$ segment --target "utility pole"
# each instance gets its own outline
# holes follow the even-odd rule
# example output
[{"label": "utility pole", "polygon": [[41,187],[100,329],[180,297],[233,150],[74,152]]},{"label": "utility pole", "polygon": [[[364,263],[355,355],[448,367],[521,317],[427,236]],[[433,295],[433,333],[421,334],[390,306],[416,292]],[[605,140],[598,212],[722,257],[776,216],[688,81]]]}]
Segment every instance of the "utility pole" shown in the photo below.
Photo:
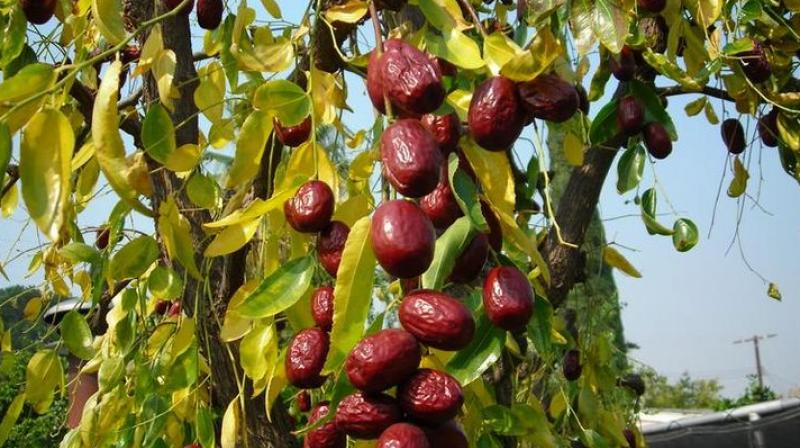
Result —
[{"label": "utility pole", "polygon": [[760,355],[759,345],[759,341],[767,339],[776,337],[778,334],[769,334],[765,335],[755,335],[749,338],[737,340],[732,343],[735,344],[739,344],[752,342],[754,346],[757,372],[757,376],[759,387],[762,391],[764,389],[763,378],[763,370]]}]

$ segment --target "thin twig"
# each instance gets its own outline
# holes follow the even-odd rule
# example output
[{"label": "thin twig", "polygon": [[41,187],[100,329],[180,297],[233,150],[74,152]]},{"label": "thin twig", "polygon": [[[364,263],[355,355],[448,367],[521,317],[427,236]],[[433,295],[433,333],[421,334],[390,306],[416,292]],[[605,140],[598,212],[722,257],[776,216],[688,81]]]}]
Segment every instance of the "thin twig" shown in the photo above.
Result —
[{"label": "thin twig", "polygon": [[489,35],[488,34],[480,20],[475,10],[468,0],[459,0],[459,2],[469,13],[472,19],[474,24],[482,36],[485,38]]}]

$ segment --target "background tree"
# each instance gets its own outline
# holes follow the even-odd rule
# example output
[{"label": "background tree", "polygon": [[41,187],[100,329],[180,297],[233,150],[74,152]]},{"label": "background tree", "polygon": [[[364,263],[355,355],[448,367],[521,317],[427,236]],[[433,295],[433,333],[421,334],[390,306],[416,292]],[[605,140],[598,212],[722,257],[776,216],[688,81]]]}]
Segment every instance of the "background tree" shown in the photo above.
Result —
[{"label": "background tree", "polygon": [[[0,154],[3,211],[12,210],[20,197],[46,243],[35,250],[29,270],[42,272],[44,305],[74,290],[93,307],[87,316],[71,311],[58,326],[59,344],[84,361],[83,372],[98,374],[99,390],[87,404],[80,427],[67,433],[61,446],[294,446],[302,435],[312,447],[327,435],[340,447],[344,436],[375,438],[401,415],[396,401],[428,431],[427,437],[466,438],[470,446],[624,446],[634,444],[634,393],[616,382],[624,367],[624,344],[608,268],[639,274],[592,224],[602,185],[619,152],[617,191],[632,198],[649,233],[670,237],[679,252],[697,244],[698,228],[686,217],[666,226],[659,222],[656,186],[640,185],[645,164],[668,156],[678,133],[663,105],[671,95],[700,94],[686,112],[719,121],[708,98],[724,100],[742,116],[758,118],[760,140],[775,147],[787,173],[796,178],[800,136],[795,52],[800,48],[798,2],[609,0],[529,2],[320,0],[309,2],[298,24],[282,21],[281,2],[262,0],[263,11],[243,1],[27,1],[3,3],[0,100]],[[14,399],[45,412],[66,381],[57,350],[41,345],[28,361],[25,386]],[[733,177],[727,194],[744,204],[755,141],[729,112],[721,128]],[[364,77],[374,106],[379,112],[371,129],[350,129],[342,117],[351,93],[362,88]],[[82,227],[82,211],[98,202],[98,191],[114,197],[102,228]],[[516,164],[514,144],[526,124],[538,161]],[[440,185],[456,217],[440,223],[427,195]],[[409,304],[427,301],[453,326],[437,325]],[[426,437],[419,428],[402,426],[382,433],[384,438]],[[587,103],[600,101],[612,74],[619,84],[590,120]],[[546,164],[548,139],[551,153],[561,148],[572,172]],[[417,394],[432,382],[437,388],[434,417]],[[474,248],[479,268],[469,277],[460,261]],[[353,387],[372,392],[397,385],[399,390],[381,398],[353,393]],[[560,310],[578,282],[584,283],[573,296],[576,319]],[[6,412],[1,429],[10,428],[20,415],[17,406]],[[194,20],[205,30],[202,43],[192,40]],[[396,322],[397,310],[404,332],[378,331]],[[594,68],[585,98],[577,87]],[[399,195],[421,199],[420,204],[391,201]],[[341,145],[321,142],[343,142],[355,152],[342,158]],[[312,214],[295,195],[312,198]],[[544,213],[532,216],[535,193]],[[231,146],[232,158],[214,152]],[[353,418],[368,416],[364,428]],[[308,400],[319,406],[308,415]]]}]

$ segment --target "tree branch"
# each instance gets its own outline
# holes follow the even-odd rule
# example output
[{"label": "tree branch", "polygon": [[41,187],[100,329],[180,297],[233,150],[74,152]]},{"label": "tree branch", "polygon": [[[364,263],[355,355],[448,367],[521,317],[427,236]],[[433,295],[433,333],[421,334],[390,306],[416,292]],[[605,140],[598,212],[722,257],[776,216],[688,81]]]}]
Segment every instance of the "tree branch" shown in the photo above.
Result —
[{"label": "tree branch", "polygon": [[687,94],[701,94],[732,102],[736,101],[725,90],[712,87],[706,86],[700,91],[696,91],[686,90],[683,86],[677,85],[675,86],[665,87],[656,89],[656,93],[660,96],[668,97],[671,96],[675,96]]}]

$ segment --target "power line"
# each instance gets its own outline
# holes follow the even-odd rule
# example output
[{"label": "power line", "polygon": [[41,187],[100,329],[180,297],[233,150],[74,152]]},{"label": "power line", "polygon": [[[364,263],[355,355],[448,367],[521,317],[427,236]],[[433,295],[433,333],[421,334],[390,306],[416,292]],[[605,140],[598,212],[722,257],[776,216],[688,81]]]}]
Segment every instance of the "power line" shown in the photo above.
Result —
[{"label": "power line", "polygon": [[763,381],[763,369],[761,361],[759,346],[759,341],[776,337],[778,334],[768,334],[766,335],[755,335],[749,338],[733,341],[733,344],[739,344],[752,342],[754,346],[755,357],[756,363],[757,373],[757,377],[759,385],[759,388],[763,390],[764,386]]}]

